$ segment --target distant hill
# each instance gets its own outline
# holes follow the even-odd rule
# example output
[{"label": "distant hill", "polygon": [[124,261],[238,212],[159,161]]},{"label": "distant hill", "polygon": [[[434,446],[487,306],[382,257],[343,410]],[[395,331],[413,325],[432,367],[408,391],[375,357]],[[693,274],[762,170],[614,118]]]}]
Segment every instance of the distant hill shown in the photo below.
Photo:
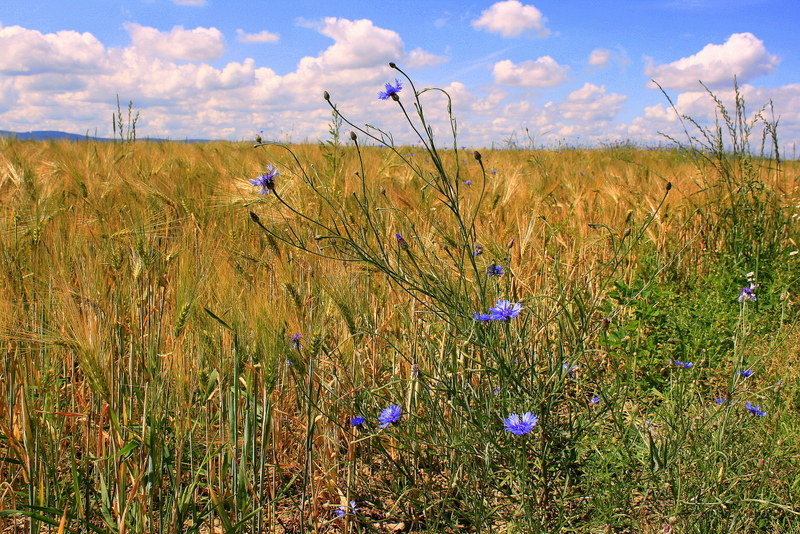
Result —
[{"label": "distant hill", "polygon": [[[94,141],[105,142],[114,141],[114,139],[95,137],[58,131],[43,131],[21,132],[16,132],[0,130],[0,138],[5,137],[14,137],[20,140],[45,140]],[[155,142],[166,141],[171,141],[167,139],[143,137],[135,139],[138,141],[151,141]],[[184,139],[177,142],[200,143],[206,143],[210,140],[198,139]]]},{"label": "distant hill", "polygon": [[0,137],[15,137],[20,140],[61,140],[82,141],[86,140],[101,141],[108,141],[108,139],[97,138],[84,135],[73,134],[59,131],[43,131],[21,132],[15,132],[0,130]]}]

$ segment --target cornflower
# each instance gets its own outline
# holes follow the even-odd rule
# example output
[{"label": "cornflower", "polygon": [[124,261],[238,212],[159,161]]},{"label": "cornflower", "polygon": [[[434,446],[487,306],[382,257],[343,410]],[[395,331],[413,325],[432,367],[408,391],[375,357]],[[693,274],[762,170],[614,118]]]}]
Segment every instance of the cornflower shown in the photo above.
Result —
[{"label": "cornflower", "polygon": [[295,350],[301,350],[303,347],[301,342],[302,338],[302,335],[298,333],[294,334],[290,337],[290,347]]},{"label": "cornflower", "polygon": [[738,373],[741,377],[746,378],[747,378],[753,375],[753,373],[754,373],[752,369],[748,369],[746,370],[742,370]]},{"label": "cornflower", "polygon": [[391,424],[397,422],[401,418],[402,414],[402,409],[400,405],[394,404],[384,409],[379,415],[378,420],[381,423],[378,428],[385,428]]},{"label": "cornflower", "polygon": [[744,303],[747,301],[754,302],[758,301],[753,291],[757,286],[751,283],[749,287],[745,287],[741,288],[740,293],[738,300],[740,303]]},{"label": "cornflower", "polygon": [[361,416],[355,416],[351,418],[351,426],[355,427],[359,427],[361,425],[365,422],[365,418]]},{"label": "cornflower", "polygon": [[385,91],[379,92],[378,94],[378,98],[384,100],[389,99],[387,98],[399,99],[399,95],[397,95],[402,88],[401,82],[397,79],[395,79],[395,86],[392,86],[391,83],[385,83]]},{"label": "cornflower", "polygon": [[355,501],[350,501],[349,505],[349,509],[344,505],[339,506],[335,512],[337,517],[342,517],[348,513],[355,514],[357,510],[356,503]]},{"label": "cornflower", "polygon": [[679,367],[688,368],[694,367],[692,362],[682,362],[678,360],[672,360],[672,364],[673,363]]},{"label": "cornflower", "polygon": [[531,430],[535,427],[539,420],[537,416],[530,412],[525,412],[521,417],[517,414],[511,414],[506,418],[504,420],[504,426],[505,430],[519,436],[525,435],[531,432]]},{"label": "cornflower", "polygon": [[746,402],[746,409],[751,413],[759,417],[765,417],[767,414],[767,412],[760,409],[760,405],[754,405],[750,402]]},{"label": "cornflower", "polygon": [[487,276],[492,277],[501,277],[504,273],[503,267],[494,263],[488,267],[487,272]]},{"label": "cornflower", "polygon": [[255,180],[249,180],[252,185],[258,187],[262,187],[258,194],[265,196],[275,189],[274,180],[279,173],[279,171],[273,168],[272,165],[268,165],[268,171],[266,174],[258,175]]},{"label": "cornflower", "polygon": [[491,320],[500,320],[507,321],[518,316],[523,307],[520,303],[511,303],[510,301],[501,299],[497,302],[496,306],[489,309]]}]

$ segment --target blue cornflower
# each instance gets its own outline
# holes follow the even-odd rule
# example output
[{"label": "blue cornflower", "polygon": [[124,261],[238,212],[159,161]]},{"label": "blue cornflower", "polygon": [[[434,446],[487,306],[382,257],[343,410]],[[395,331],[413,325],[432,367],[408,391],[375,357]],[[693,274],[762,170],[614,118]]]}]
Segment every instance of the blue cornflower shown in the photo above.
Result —
[{"label": "blue cornflower", "polygon": [[499,277],[503,275],[504,273],[502,266],[493,263],[493,264],[488,267],[487,272],[487,276],[492,277]]},{"label": "blue cornflower", "polygon": [[728,401],[727,400],[726,398],[716,398],[715,401],[717,405],[721,405]]},{"label": "blue cornflower", "polygon": [[355,416],[351,418],[351,424],[353,427],[357,427],[361,425],[365,422],[365,418],[361,416]]},{"label": "blue cornflower", "polygon": [[348,507],[343,505],[338,507],[335,513],[337,517],[342,517],[348,513],[355,514],[357,510],[356,503],[355,501],[350,501],[349,506],[349,510]]},{"label": "blue cornflower", "polygon": [[400,405],[393,404],[384,409],[380,414],[378,420],[381,424],[378,426],[381,428],[385,428],[391,424],[396,422],[401,418],[402,414],[402,409]]},{"label": "blue cornflower", "polygon": [[478,244],[475,247],[474,252],[474,256],[476,257],[482,254],[484,249],[484,248],[482,245]]},{"label": "blue cornflower", "polygon": [[694,367],[692,362],[685,362],[685,363],[678,360],[672,360],[673,363],[679,367],[688,368]]},{"label": "blue cornflower", "polygon": [[474,312],[473,316],[476,321],[483,322],[487,322],[493,320],[493,317],[489,314]]},{"label": "blue cornflower", "polygon": [[589,401],[590,404],[593,405],[599,404],[601,400],[598,396],[593,396]]},{"label": "blue cornflower", "polygon": [[518,316],[523,307],[520,303],[511,303],[510,301],[501,299],[497,302],[496,306],[489,309],[490,315],[492,320],[502,320],[507,321]]},{"label": "blue cornflower", "polygon": [[539,418],[530,412],[525,412],[521,417],[517,414],[510,414],[504,421],[504,429],[514,434],[520,436],[530,433],[533,428],[535,427],[538,422]]},{"label": "blue cornflower", "polygon": [[409,246],[408,243],[403,237],[400,233],[395,233],[398,244],[402,250],[408,250]]},{"label": "blue cornflower", "polygon": [[746,409],[751,413],[759,417],[765,417],[767,413],[768,412],[760,410],[760,405],[752,405],[752,403],[747,401],[746,405]]},{"label": "blue cornflower", "polygon": [[279,171],[273,168],[272,165],[268,165],[268,172],[262,175],[258,175],[255,180],[249,180],[252,185],[258,187],[262,188],[259,192],[260,195],[265,196],[274,190],[274,179],[279,173]]},{"label": "blue cornflower", "polygon": [[748,287],[741,288],[740,293],[738,300],[740,303],[744,303],[747,301],[754,302],[758,301],[753,291],[758,287],[754,284],[750,284],[750,286]]},{"label": "blue cornflower", "polygon": [[752,369],[748,369],[746,370],[742,370],[738,373],[741,377],[746,378],[747,378],[753,375],[754,371]]},{"label": "blue cornflower", "polygon": [[575,378],[575,371],[578,370],[579,366],[578,365],[574,365],[570,366],[570,362],[567,362],[563,364],[563,368],[571,378]]},{"label": "blue cornflower", "polygon": [[303,338],[301,334],[297,333],[293,334],[290,338],[290,347],[295,350],[299,350],[303,348],[303,346],[301,342],[302,338]]},{"label": "blue cornflower", "polygon": [[385,83],[385,91],[379,92],[378,97],[380,99],[385,100],[391,97],[394,98],[399,98],[399,96],[392,96],[397,94],[402,88],[401,82],[397,79],[395,79],[395,86],[392,86],[391,83]]}]

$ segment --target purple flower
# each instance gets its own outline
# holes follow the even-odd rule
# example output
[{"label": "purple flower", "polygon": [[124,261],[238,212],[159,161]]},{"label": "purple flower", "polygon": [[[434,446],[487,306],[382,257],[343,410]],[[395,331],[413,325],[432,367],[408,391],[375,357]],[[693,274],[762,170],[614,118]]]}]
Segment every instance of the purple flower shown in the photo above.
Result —
[{"label": "purple flower", "polygon": [[752,403],[747,401],[746,405],[746,409],[751,413],[759,417],[765,417],[767,413],[768,412],[760,410],[760,405],[752,405]]},{"label": "purple flower", "polygon": [[757,286],[751,283],[749,287],[741,288],[740,293],[738,300],[740,303],[744,303],[747,301],[754,302],[758,301],[753,291],[755,290]]},{"label": "purple flower", "polygon": [[484,247],[482,245],[478,244],[475,247],[474,252],[474,256],[476,256],[476,257],[482,254],[483,252]]},{"label": "purple flower", "polygon": [[301,342],[302,338],[302,335],[298,333],[294,334],[290,337],[290,347],[295,350],[301,350],[303,347]]},{"label": "purple flower", "polygon": [[395,86],[392,86],[391,83],[385,83],[385,91],[379,92],[378,95],[379,99],[385,100],[391,97],[396,99],[400,96],[392,96],[397,94],[402,88],[401,82],[397,79],[395,79]]},{"label": "purple flower", "polygon": [[404,239],[400,233],[395,233],[398,244],[399,245],[401,249],[406,250],[409,248],[408,242]]},{"label": "purple flower", "polygon": [[355,416],[351,418],[351,425],[354,427],[358,427],[364,423],[365,422],[365,418],[361,416]]},{"label": "purple flower", "polygon": [[343,505],[338,507],[335,513],[337,517],[342,517],[348,513],[355,514],[357,510],[356,503],[355,501],[350,501],[349,506],[349,510],[348,507]]},{"label": "purple flower", "polygon": [[493,318],[491,315],[482,313],[475,312],[473,316],[476,321],[483,322],[487,322],[493,320]]},{"label": "purple flower", "polygon": [[716,398],[715,401],[717,405],[721,405],[728,401],[727,400],[726,398]]},{"label": "purple flower", "polygon": [[597,396],[595,396],[591,398],[589,402],[591,405],[595,405],[600,403],[601,399]]},{"label": "purple flower", "polygon": [[521,417],[517,414],[510,414],[504,421],[504,429],[518,436],[526,435],[531,432],[538,422],[539,418],[530,412],[525,412]]},{"label": "purple flower", "polygon": [[378,420],[380,423],[379,428],[385,428],[391,424],[397,422],[401,418],[402,414],[402,409],[400,405],[393,404],[384,409],[379,415]]},{"label": "purple flower", "polygon": [[523,307],[520,303],[511,303],[510,301],[501,299],[497,302],[496,306],[489,309],[490,315],[492,320],[500,320],[507,321],[518,316]]},{"label": "purple flower", "polygon": [[502,266],[497,265],[493,263],[487,270],[487,276],[492,277],[499,277],[503,275],[504,273]]},{"label": "purple flower", "polygon": [[255,180],[249,180],[252,185],[258,187],[262,188],[259,192],[260,195],[265,196],[274,190],[274,179],[279,173],[279,171],[273,168],[272,165],[268,165],[268,172],[262,175],[258,175]]},{"label": "purple flower", "polygon": [[570,362],[567,362],[563,364],[563,368],[571,378],[575,378],[575,371],[578,370],[579,366],[578,365],[574,365],[570,366]]},{"label": "purple flower", "polygon": [[752,369],[748,369],[746,370],[742,370],[738,373],[741,377],[746,378],[747,378],[753,375],[753,373],[754,373]]},{"label": "purple flower", "polygon": [[672,360],[672,363],[679,367],[688,368],[694,367],[692,362],[685,362],[685,363],[678,360]]}]

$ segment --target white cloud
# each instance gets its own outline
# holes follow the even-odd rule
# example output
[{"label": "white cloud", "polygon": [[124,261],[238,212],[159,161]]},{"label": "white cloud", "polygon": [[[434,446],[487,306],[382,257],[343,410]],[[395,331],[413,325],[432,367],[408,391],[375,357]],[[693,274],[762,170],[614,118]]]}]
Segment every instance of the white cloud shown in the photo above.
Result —
[{"label": "white cloud", "polygon": [[772,73],[779,62],[779,58],[768,53],[762,41],[758,39],[751,33],[732,34],[723,45],[708,44],[697,54],[664,65],[654,65],[652,58],[646,58],[645,75],[659,83],[664,88],[679,90],[696,90],[700,80],[710,88],[730,86],[735,75],[740,82],[746,82],[760,76]]},{"label": "white cloud", "polygon": [[538,37],[546,37],[551,33],[545,26],[545,19],[540,11],[532,5],[524,5],[517,0],[506,0],[494,4],[488,9],[482,12],[481,17],[472,23],[473,27],[499,34],[503,37],[517,37],[526,33],[535,32]]},{"label": "white cloud", "polygon": [[331,68],[338,69],[348,69],[372,67],[400,59],[404,56],[402,39],[396,32],[374,26],[372,21],[366,19],[351,21],[347,19],[328,17],[318,29],[320,33],[334,39],[335,43],[323,52],[319,58],[320,62]]},{"label": "white cloud", "polygon": [[583,87],[569,94],[564,101],[558,106],[558,110],[563,118],[570,121],[587,122],[602,120],[612,120],[622,108],[622,103],[627,100],[627,96],[616,93],[606,93],[606,86],[597,86],[586,82]]},{"label": "white cloud", "polygon": [[104,46],[92,35],[88,33],[81,34],[73,31],[60,31],[56,33],[46,34],[16,26],[0,27],[0,74],[11,75],[32,75],[44,73],[96,73],[103,70],[106,58]]},{"label": "white cloud", "polygon": [[605,68],[609,66],[610,62],[611,54],[610,50],[604,49],[594,49],[590,54],[588,62],[590,65],[601,68]]},{"label": "white cloud", "polygon": [[136,23],[127,23],[123,26],[129,33],[134,46],[140,54],[172,61],[214,61],[222,57],[225,50],[225,43],[224,38],[220,31],[215,28],[204,28],[200,27],[190,30],[186,30],[181,26],[177,26],[168,32],[163,32],[151,27],[142,26]]},{"label": "white cloud", "polygon": [[258,33],[249,34],[240,29],[236,30],[238,42],[251,43],[271,43],[278,42],[280,38],[279,34],[274,33],[264,30]]},{"label": "white cloud", "polygon": [[404,61],[404,68],[407,67],[411,69],[422,69],[435,66],[448,61],[449,58],[442,56],[438,56],[425,51],[420,48],[416,48],[408,54]]},{"label": "white cloud", "polygon": [[554,87],[566,80],[569,67],[560,65],[552,58],[548,56],[543,56],[534,61],[530,60],[525,61],[518,65],[509,60],[504,60],[494,64],[493,75],[496,83],[503,85],[541,88]]}]

